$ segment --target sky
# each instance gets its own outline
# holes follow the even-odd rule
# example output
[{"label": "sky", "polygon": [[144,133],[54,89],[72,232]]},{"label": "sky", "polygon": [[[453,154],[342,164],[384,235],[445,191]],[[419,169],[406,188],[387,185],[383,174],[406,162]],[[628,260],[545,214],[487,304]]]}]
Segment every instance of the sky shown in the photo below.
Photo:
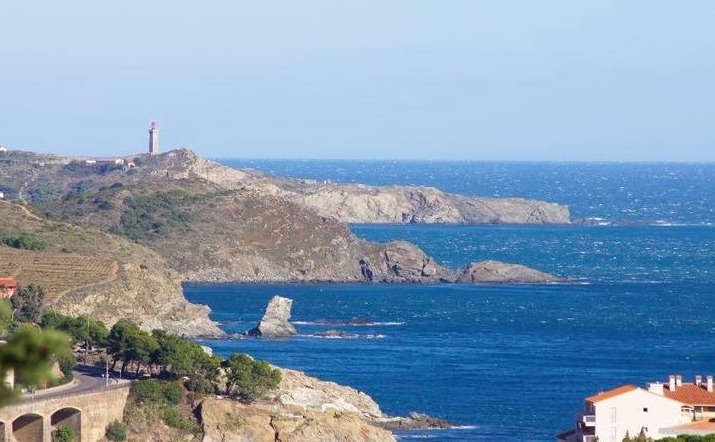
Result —
[{"label": "sky", "polygon": [[114,1],[0,0],[0,142],[9,148],[74,155],[109,156],[147,150],[149,122],[158,121],[162,150],[187,146],[203,156],[217,158],[277,158],[564,161],[715,161],[715,0],[631,0],[627,1],[521,0],[458,0],[262,1],[130,0]]}]

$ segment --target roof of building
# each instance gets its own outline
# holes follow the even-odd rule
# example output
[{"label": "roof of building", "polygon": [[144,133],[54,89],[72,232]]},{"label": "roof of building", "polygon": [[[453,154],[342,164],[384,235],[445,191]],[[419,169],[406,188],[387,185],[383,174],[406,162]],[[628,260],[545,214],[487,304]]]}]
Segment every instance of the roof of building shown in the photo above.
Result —
[{"label": "roof of building", "polygon": [[17,287],[17,283],[15,279],[13,278],[0,278],[0,286],[11,287]]},{"label": "roof of building", "polygon": [[660,429],[660,434],[670,434],[674,435],[678,434],[699,435],[705,435],[715,433],[715,422],[705,420],[703,421],[699,421],[687,423],[673,427]]},{"label": "roof of building", "polygon": [[669,398],[676,400],[685,404],[692,405],[715,406],[715,392],[708,392],[706,387],[703,385],[698,385],[691,383],[684,383],[680,386],[675,387],[674,391],[670,390],[668,385],[664,385],[664,395]]},{"label": "roof of building", "polygon": [[592,396],[586,398],[587,402],[595,403],[601,401],[612,398],[631,391],[639,389],[635,385],[627,384],[608,391],[602,392]]}]

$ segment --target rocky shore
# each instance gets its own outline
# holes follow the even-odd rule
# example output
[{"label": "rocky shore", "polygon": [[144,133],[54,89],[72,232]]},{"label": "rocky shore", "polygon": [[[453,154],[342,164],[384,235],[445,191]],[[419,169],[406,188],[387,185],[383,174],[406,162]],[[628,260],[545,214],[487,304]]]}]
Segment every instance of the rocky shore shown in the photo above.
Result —
[{"label": "rocky shore", "polygon": [[197,410],[204,433],[203,442],[236,441],[278,441],[295,442],[334,441],[359,442],[363,441],[388,442],[397,441],[391,432],[395,430],[451,428],[454,424],[418,413],[413,413],[407,417],[393,417],[385,415],[374,400],[364,393],[332,382],[322,381],[294,370],[281,369],[282,380],[278,389],[266,400],[248,405],[225,399],[210,398],[203,400]]}]

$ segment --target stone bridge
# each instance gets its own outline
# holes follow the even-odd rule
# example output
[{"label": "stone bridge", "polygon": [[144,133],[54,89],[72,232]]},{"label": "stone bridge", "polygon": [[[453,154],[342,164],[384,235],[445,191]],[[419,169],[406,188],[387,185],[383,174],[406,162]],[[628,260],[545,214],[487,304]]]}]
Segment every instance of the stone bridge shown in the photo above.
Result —
[{"label": "stone bridge", "polygon": [[115,383],[106,387],[103,381],[92,381],[88,376],[82,376],[74,386],[61,391],[25,399],[18,403],[0,408],[0,442],[51,442],[51,433],[60,426],[65,425],[71,427],[78,438],[74,439],[79,442],[94,442],[104,438],[107,425],[116,420],[121,421],[130,386],[130,382]]}]

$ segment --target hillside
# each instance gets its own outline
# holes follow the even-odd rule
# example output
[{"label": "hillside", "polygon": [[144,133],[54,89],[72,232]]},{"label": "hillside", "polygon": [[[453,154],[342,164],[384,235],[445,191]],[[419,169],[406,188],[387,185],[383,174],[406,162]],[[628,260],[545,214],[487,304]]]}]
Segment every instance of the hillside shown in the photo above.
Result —
[{"label": "hillside", "polygon": [[33,203],[54,200],[68,196],[76,196],[120,181],[124,184],[138,184],[152,182],[162,178],[200,180],[226,190],[254,190],[263,195],[279,196],[297,205],[313,211],[321,216],[335,219],[343,223],[430,223],[453,224],[567,224],[571,222],[568,207],[549,202],[516,198],[492,198],[470,197],[446,193],[434,188],[415,186],[396,186],[382,187],[352,184],[317,183],[313,181],[281,178],[252,170],[238,170],[198,157],[186,148],[155,156],[140,155],[135,158],[137,169],[126,170],[117,165],[87,165],[82,160],[46,155],[37,155],[25,152],[8,152],[0,155],[0,188],[11,198],[22,197]]},{"label": "hillside", "polygon": [[228,190],[198,179],[168,178],[164,175],[141,184],[114,185],[58,201],[38,203],[37,208],[47,215],[125,236],[147,246],[164,257],[170,267],[180,273],[185,280],[206,281],[336,281],[429,282],[452,278],[451,272],[436,265],[416,247],[408,243],[373,244],[359,240],[342,224],[283,198],[253,189]]},{"label": "hillside", "polygon": [[[351,233],[345,222],[355,220],[374,222],[468,222],[477,220],[476,209],[481,206],[487,213],[481,222],[568,222],[568,209],[554,204],[522,200],[502,200],[486,203],[481,200],[450,195],[429,188],[377,188],[366,186],[331,186],[274,177],[256,171],[232,169],[198,157],[189,150],[181,149],[154,156],[142,155],[135,158],[137,167],[129,169],[107,164],[100,166],[66,158],[44,161],[19,152],[6,155],[0,161],[0,176],[22,189],[13,190],[16,195],[26,195],[38,213],[58,221],[72,223],[120,236],[143,245],[163,258],[166,265],[188,281],[237,281],[260,282],[314,281],[377,282],[423,282],[456,281],[458,272],[441,267],[414,245],[404,242],[377,244],[360,240]],[[522,282],[517,271],[517,278],[510,277],[502,282]],[[360,215],[345,215],[347,210],[359,211]]]},{"label": "hillside", "polygon": [[183,298],[180,275],[166,267],[164,259],[147,248],[121,237],[66,223],[47,220],[29,211],[26,207],[0,200],[0,214],[3,234],[16,235],[25,232],[45,242],[48,246],[46,250],[20,250],[0,245],[0,271],[4,275],[16,277],[21,284],[39,283],[48,290],[48,300],[54,309],[67,314],[89,314],[111,324],[124,317],[132,319],[147,328],[163,328],[182,334],[190,335],[219,334],[219,330],[208,318],[208,308],[190,304]]}]

